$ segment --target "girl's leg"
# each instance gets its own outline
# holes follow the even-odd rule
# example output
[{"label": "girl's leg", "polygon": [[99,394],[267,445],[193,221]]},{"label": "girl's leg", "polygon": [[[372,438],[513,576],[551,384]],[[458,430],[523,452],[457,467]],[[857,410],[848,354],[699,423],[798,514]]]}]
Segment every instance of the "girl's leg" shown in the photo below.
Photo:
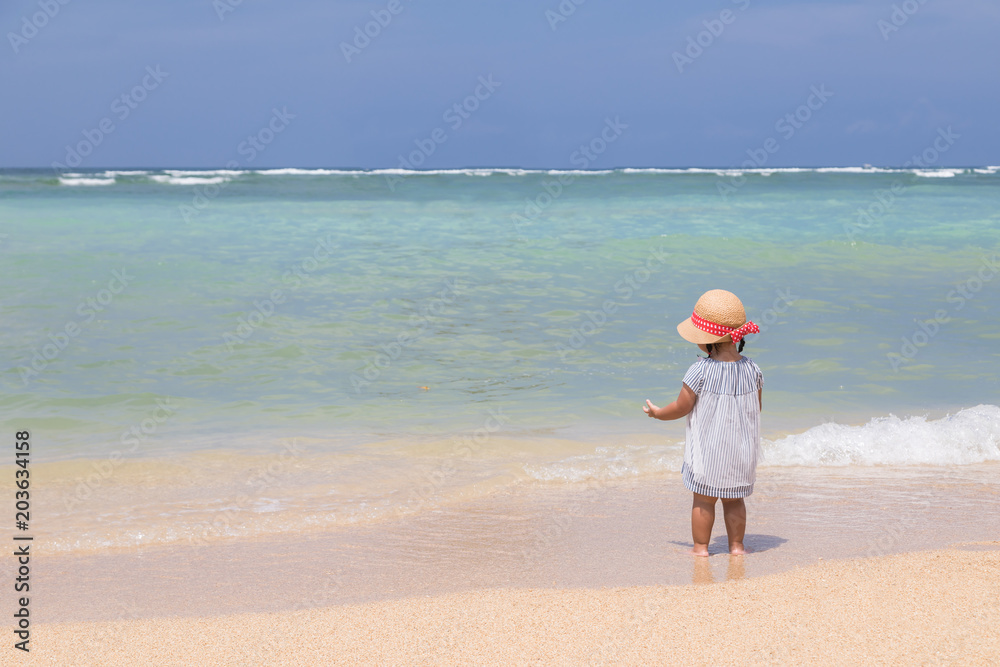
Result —
[{"label": "girl's leg", "polygon": [[729,545],[730,554],[734,555],[738,555],[746,553],[743,543],[745,534],[746,518],[746,510],[744,500],[740,498],[738,499],[722,499],[724,515]]},{"label": "girl's leg", "polygon": [[718,498],[693,493],[692,518],[692,534],[694,545],[692,553],[697,556],[709,556],[708,546],[715,517],[715,505]]}]

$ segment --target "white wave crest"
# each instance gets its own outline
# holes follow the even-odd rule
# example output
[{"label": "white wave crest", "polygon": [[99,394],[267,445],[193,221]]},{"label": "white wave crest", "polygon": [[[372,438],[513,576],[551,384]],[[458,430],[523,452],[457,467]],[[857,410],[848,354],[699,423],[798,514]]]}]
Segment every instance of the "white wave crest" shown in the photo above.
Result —
[{"label": "white wave crest", "polygon": [[823,167],[807,171],[814,171],[817,173],[892,173],[900,170],[885,168],[881,168],[869,166],[862,167]]},{"label": "white wave crest", "polygon": [[[394,175],[399,176],[429,176],[444,175],[485,177],[499,175],[518,177],[536,175],[598,176],[612,174],[647,175],[713,175],[727,177],[737,177],[745,175],[759,175],[811,173],[824,174],[886,174],[890,173],[911,174],[925,178],[951,178],[967,173],[992,175],[1000,171],[1000,165],[969,168],[930,168],[876,167],[866,165],[839,167],[769,167],[757,168],[729,167],[643,168],[631,167],[592,170],[565,168],[534,169],[528,168],[474,168],[418,169],[384,168],[369,169],[301,168],[290,167],[252,170],[229,169],[181,170],[174,169],[154,170],[108,170],[101,173],[77,174],[72,173],[62,174],[66,178],[114,179],[119,176],[144,176],[157,183],[185,185],[209,184],[223,182],[208,180],[223,177],[230,180],[245,174],[268,176],[343,176],[353,177]],[[185,181],[180,179],[201,179],[196,181]],[[73,182],[74,186],[86,183]]]},{"label": "white wave crest", "polygon": [[352,175],[362,173],[366,173],[355,170],[321,169],[289,168],[276,168],[274,169],[255,170],[253,173],[260,175],[308,175],[312,176],[319,175]]},{"label": "white wave crest", "polygon": [[140,176],[149,174],[151,172],[144,170],[109,170],[104,172],[103,171],[103,176],[112,178],[118,176]]},{"label": "white wave crest", "polygon": [[534,173],[541,174],[550,172],[543,170],[520,169],[514,168],[467,168],[420,170],[393,168],[385,168],[366,171],[346,172],[361,175],[367,174],[372,175],[399,175],[403,176],[416,175],[422,176],[441,175],[451,175],[488,176],[496,174],[502,174],[516,176],[520,176]]},{"label": "white wave crest", "polygon": [[830,423],[814,427],[802,433],[763,443],[763,465],[776,466],[921,465],[964,465],[1000,460],[1000,407],[993,405],[979,405],[936,420],[928,420],[920,415],[901,419],[892,415],[876,418],[861,427]]},{"label": "white wave crest", "polygon": [[162,170],[167,174],[177,177],[191,176],[196,177],[225,176],[234,177],[246,173],[244,170],[220,169],[215,170]]},{"label": "white wave crest", "polygon": [[60,184],[70,186],[99,186],[112,185],[116,182],[114,178],[90,178],[79,176],[71,177],[65,176],[59,178]]},{"label": "white wave crest", "polygon": [[153,182],[172,185],[204,185],[224,183],[233,180],[229,177],[223,176],[210,176],[206,177],[186,176],[164,175],[150,175],[149,177]]},{"label": "white wave crest", "polygon": [[963,173],[965,169],[935,169],[923,170],[917,169],[912,171],[916,176],[928,178],[951,178]]}]

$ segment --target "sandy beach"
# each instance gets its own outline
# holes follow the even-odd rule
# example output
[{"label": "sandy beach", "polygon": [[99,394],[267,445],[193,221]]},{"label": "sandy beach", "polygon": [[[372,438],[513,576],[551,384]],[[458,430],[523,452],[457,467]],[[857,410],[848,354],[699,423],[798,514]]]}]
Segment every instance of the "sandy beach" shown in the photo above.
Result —
[{"label": "sandy beach", "polygon": [[1000,654],[1000,541],[968,547],[874,558],[826,562],[775,575],[703,585],[584,589],[488,589],[453,594],[275,613],[38,625],[31,664],[169,665],[434,664],[846,664],[995,664]]},{"label": "sandy beach", "polygon": [[176,664],[716,664],[994,664],[1000,655],[996,628],[1000,618],[1000,541],[988,517],[996,516],[997,496],[986,483],[996,474],[992,464],[946,474],[942,470],[920,472],[938,484],[923,502],[905,494],[921,485],[912,472],[893,481],[890,473],[771,471],[752,503],[747,544],[757,552],[744,557],[729,557],[720,524],[707,559],[687,555],[689,494],[679,485],[652,480],[587,487],[536,489],[437,509],[365,527],[256,540],[217,541],[205,546],[177,545],[112,552],[37,555],[34,561],[32,651],[23,664],[55,665]]},{"label": "sandy beach", "polygon": [[0,553],[0,666],[422,665],[1000,665],[1000,125],[995,121],[1000,1],[770,2],[342,2],[138,2],[18,0],[0,8],[9,49],[0,77],[8,94],[0,152],[0,418],[9,436],[0,460]]}]

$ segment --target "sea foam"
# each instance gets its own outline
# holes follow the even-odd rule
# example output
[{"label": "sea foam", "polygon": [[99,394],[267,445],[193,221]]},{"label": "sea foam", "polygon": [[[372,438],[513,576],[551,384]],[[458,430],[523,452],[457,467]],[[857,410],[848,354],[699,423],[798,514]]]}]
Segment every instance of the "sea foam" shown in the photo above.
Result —
[{"label": "sea foam", "polygon": [[205,177],[173,175],[167,174],[165,175],[150,175],[149,179],[157,183],[173,185],[206,185],[223,183],[232,179],[226,176],[211,176]]},{"label": "sea foam", "polygon": [[[800,433],[762,442],[760,466],[787,467],[814,467],[948,465],[968,465],[1000,460],[1000,405],[978,405],[932,421],[920,415],[901,418],[892,415],[875,418],[863,425],[821,424]],[[528,479],[543,482],[573,482],[608,481],[677,472],[681,469],[683,446],[682,442],[660,445],[619,445],[598,447],[591,453],[578,454],[549,462],[522,466]]]},{"label": "sea foam", "polygon": [[892,415],[876,418],[863,425],[855,426],[827,422],[802,433],[763,443],[763,464],[774,466],[966,465],[1000,460],[1000,405],[978,405],[932,421],[920,416],[901,418]]},{"label": "sea foam", "polygon": [[64,185],[111,185],[116,183],[116,177],[144,178],[151,182],[166,185],[206,185],[223,183],[242,176],[249,175],[272,178],[305,176],[341,178],[380,177],[392,176],[409,177],[457,176],[476,177],[507,176],[511,177],[548,176],[594,177],[618,174],[625,175],[702,176],[735,177],[745,176],[766,177],[776,174],[835,174],[852,175],[907,174],[923,178],[944,179],[967,175],[996,175],[1000,167],[990,166],[971,168],[889,168],[866,165],[842,167],[774,167],[759,168],[731,167],[643,168],[633,167],[585,170],[569,168],[543,169],[490,167],[486,168],[447,168],[422,170],[395,168],[358,169],[342,168],[298,168],[292,167],[251,170],[247,169],[161,170],[112,170],[83,174],[63,174],[59,182]]},{"label": "sea foam", "polygon": [[68,186],[99,186],[112,185],[116,182],[114,178],[90,178],[74,175],[68,175],[59,178],[60,184]]}]

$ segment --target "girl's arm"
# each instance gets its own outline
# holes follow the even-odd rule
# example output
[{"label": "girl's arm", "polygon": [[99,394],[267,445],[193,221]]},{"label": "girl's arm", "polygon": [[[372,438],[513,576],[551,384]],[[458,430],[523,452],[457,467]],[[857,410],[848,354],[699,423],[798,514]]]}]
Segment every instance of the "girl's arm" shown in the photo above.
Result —
[{"label": "girl's arm", "polygon": [[682,388],[676,400],[667,406],[662,407],[658,407],[653,404],[647,399],[646,403],[643,407],[644,412],[654,418],[661,420],[673,420],[681,418],[689,414],[693,408],[697,399],[697,395],[687,384],[682,384]]}]

